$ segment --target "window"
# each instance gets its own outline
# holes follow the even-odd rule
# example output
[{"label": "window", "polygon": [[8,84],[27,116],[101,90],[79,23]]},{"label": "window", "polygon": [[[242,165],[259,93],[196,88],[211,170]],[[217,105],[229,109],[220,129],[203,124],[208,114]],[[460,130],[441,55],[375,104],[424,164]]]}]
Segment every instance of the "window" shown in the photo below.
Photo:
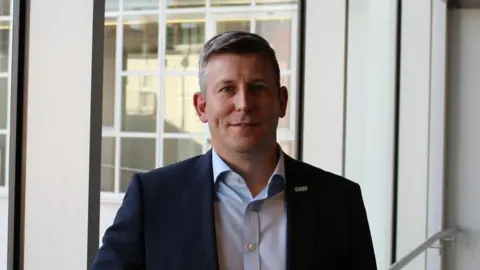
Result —
[{"label": "window", "polygon": [[231,30],[241,30],[255,32],[265,37],[276,51],[280,63],[282,84],[286,85],[289,90],[290,98],[287,116],[280,121],[278,131],[279,143],[286,152],[295,157],[296,101],[296,79],[297,1],[273,1],[259,0],[255,3],[249,0],[196,0],[182,1],[178,0],[160,1],[166,6],[158,6],[159,1],[141,0],[143,1],[123,0],[123,8],[115,0],[107,0],[105,25],[103,111],[102,180],[102,195],[103,201],[113,198],[118,202],[135,172],[143,172],[204,153],[210,148],[209,131],[207,126],[198,120],[192,102],[193,93],[199,90],[197,74],[200,49],[206,40],[218,33]]}]

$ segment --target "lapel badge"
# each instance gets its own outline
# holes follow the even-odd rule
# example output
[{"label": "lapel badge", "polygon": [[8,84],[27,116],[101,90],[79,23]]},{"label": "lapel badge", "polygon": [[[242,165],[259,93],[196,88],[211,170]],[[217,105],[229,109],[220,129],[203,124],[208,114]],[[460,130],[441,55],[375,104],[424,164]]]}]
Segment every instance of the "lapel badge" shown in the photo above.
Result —
[{"label": "lapel badge", "polygon": [[295,192],[304,192],[308,191],[308,186],[298,186],[300,187],[295,187]]}]

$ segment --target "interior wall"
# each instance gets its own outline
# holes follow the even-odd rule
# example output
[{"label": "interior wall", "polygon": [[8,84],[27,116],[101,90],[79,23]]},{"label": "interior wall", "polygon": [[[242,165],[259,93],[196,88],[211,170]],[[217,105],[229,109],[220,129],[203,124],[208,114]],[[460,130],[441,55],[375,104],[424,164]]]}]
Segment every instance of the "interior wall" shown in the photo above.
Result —
[{"label": "interior wall", "polygon": [[393,198],[393,183],[395,107],[395,85],[397,6],[396,0],[365,0],[363,1],[353,1],[348,7],[348,36],[346,81],[345,126],[345,147],[344,176],[360,184],[371,229],[378,269],[387,269],[391,261]]},{"label": "interior wall", "polygon": [[450,11],[449,16],[450,21],[449,38],[449,79],[447,101],[447,141],[446,164],[446,227],[458,226],[462,230],[453,246],[449,246],[445,260],[446,269],[457,270],[478,270],[480,265],[480,165],[480,108],[479,104],[480,100],[480,10],[464,10],[459,9]]}]

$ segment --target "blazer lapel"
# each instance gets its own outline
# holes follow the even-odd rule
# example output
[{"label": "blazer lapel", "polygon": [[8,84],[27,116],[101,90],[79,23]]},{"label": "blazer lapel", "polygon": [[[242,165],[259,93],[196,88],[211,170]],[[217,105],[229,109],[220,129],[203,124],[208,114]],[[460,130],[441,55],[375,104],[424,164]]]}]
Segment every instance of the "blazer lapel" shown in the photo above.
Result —
[{"label": "blazer lapel", "polygon": [[[310,180],[302,169],[301,164],[286,155],[285,156],[286,190],[285,191],[287,210],[287,270],[304,269],[311,269],[315,242],[317,231],[322,231],[317,218],[317,212],[313,194],[310,192],[309,187]],[[320,258],[314,258],[317,260]]]},{"label": "blazer lapel", "polygon": [[185,249],[188,253],[185,264],[189,266],[188,269],[218,269],[218,263],[216,241],[214,213],[214,191],[212,166],[211,157],[211,150],[199,158],[194,168],[190,168],[192,180],[190,184],[182,194],[184,217],[184,225]]}]

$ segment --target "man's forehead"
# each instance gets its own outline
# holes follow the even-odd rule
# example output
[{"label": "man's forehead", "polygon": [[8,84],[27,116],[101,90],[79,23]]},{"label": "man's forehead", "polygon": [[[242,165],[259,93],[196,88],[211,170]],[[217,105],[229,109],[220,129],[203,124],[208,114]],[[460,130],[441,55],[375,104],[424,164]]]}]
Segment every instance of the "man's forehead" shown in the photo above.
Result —
[{"label": "man's forehead", "polygon": [[206,75],[212,72],[225,74],[230,73],[235,73],[241,71],[248,73],[253,70],[256,73],[263,73],[267,74],[271,69],[273,72],[273,66],[272,68],[267,58],[261,54],[219,54],[211,57],[204,69]]}]

